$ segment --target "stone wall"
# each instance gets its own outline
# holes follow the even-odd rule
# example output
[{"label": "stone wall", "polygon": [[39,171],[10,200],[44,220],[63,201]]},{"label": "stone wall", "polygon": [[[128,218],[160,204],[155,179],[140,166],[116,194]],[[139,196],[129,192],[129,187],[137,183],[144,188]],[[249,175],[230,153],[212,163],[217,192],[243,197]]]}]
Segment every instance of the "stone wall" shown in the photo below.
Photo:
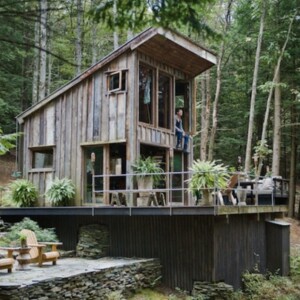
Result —
[{"label": "stone wall", "polygon": [[76,256],[80,257],[87,258],[95,259],[107,256],[108,254],[110,239],[108,227],[103,225],[95,224],[91,224],[89,225],[81,226],[79,230],[79,239],[78,243],[76,247]]},{"label": "stone wall", "polygon": [[193,290],[192,292],[192,296],[196,299],[209,300],[213,299],[220,300],[231,300],[233,297],[233,287],[223,282],[214,283],[208,282],[202,282],[196,281],[198,282],[194,282]]},{"label": "stone wall", "polygon": [[95,270],[88,272],[83,272],[79,275],[62,278],[57,277],[32,284],[26,285],[13,286],[9,285],[5,286],[2,285],[0,291],[0,299],[19,300],[23,300],[36,299],[40,300],[61,299],[79,299],[83,300],[115,299],[117,300],[128,299],[128,296],[138,289],[150,287],[160,284],[161,274],[161,267],[159,261],[155,259],[149,259],[131,265],[108,268],[100,270]]}]

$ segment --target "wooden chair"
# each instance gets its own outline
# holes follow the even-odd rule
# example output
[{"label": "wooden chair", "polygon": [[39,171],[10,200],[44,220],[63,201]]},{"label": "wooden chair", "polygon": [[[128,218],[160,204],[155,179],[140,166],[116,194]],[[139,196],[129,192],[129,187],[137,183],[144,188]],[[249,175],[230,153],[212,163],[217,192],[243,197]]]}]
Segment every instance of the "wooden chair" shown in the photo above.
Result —
[{"label": "wooden chair", "polygon": [[233,174],[229,180],[226,189],[222,190],[223,191],[218,191],[217,196],[220,203],[220,205],[224,205],[223,195],[226,195],[228,198],[229,202],[230,202],[234,205],[238,204],[237,203],[237,199],[233,196],[233,190],[237,184],[238,183],[239,175],[237,174]]},{"label": "wooden chair", "polygon": [[[40,267],[41,267],[43,263],[48,262],[52,262],[53,265],[56,265],[57,260],[59,256],[59,252],[57,250],[57,246],[62,245],[62,243],[56,242],[44,242],[38,243],[35,233],[31,230],[23,229],[20,233],[26,235],[27,239],[27,243],[29,247],[31,247],[30,253],[31,257],[31,263],[38,263]],[[44,252],[44,248],[48,245],[50,245],[52,249],[52,251],[46,252]]]},{"label": "wooden chair", "polygon": [[7,250],[7,257],[5,258],[1,258],[0,261],[0,270],[7,269],[9,274],[10,272],[11,274],[13,266],[15,261],[14,261],[13,257],[13,253],[14,249],[10,248],[2,247],[0,249],[3,250]]}]

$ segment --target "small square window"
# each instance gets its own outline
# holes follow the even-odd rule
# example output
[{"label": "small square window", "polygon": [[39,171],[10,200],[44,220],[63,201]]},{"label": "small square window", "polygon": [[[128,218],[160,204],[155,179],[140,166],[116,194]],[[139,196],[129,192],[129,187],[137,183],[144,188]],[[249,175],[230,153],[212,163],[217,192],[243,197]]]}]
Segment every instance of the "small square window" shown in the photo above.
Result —
[{"label": "small square window", "polygon": [[125,91],[126,89],[126,71],[124,70],[122,71],[120,71],[112,73],[107,76],[107,81],[108,91],[110,92]]},{"label": "small square window", "polygon": [[41,150],[34,150],[33,153],[33,168],[53,168],[53,149],[45,149]]}]

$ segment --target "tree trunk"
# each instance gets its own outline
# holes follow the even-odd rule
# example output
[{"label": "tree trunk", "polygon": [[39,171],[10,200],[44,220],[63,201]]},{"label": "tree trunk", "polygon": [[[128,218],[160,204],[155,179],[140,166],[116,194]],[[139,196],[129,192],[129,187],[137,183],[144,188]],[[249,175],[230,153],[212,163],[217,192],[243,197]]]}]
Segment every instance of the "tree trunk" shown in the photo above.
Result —
[{"label": "tree trunk", "polygon": [[[295,209],[294,210],[295,205],[296,185],[296,171],[297,143],[297,136],[296,127],[292,125],[291,130],[291,144],[290,165],[289,186],[289,201],[288,216],[290,217],[294,217]],[[295,107],[293,104],[291,114],[291,123],[293,124],[295,120],[296,120],[294,111]],[[299,212],[298,217],[300,220],[300,204],[299,207]]]},{"label": "tree trunk", "polygon": [[[92,64],[94,64],[96,63],[98,58],[97,40],[97,23],[93,20],[91,20],[92,24],[91,25],[91,40],[92,50],[91,48],[92,56]],[[96,9],[95,0],[91,0],[91,10],[92,10]]]},{"label": "tree trunk", "polygon": [[209,88],[210,82],[210,72],[208,71],[203,74],[201,81],[202,100],[201,105],[201,131],[200,152],[200,159],[202,160],[206,160],[207,158],[207,151],[208,135],[210,116],[210,107],[211,103],[210,86]]},{"label": "tree trunk", "polygon": [[81,73],[82,65],[82,23],[83,13],[82,2],[81,0],[77,0],[77,32],[75,49],[76,53],[76,63],[77,67],[76,68],[76,73],[77,75]]},{"label": "tree trunk", "polygon": [[216,89],[213,108],[212,119],[212,129],[211,129],[209,145],[208,160],[212,160],[213,158],[213,154],[216,135],[217,131],[218,121],[218,105],[220,96],[221,88],[221,84],[222,66],[225,49],[225,36],[229,27],[231,18],[231,8],[233,1],[234,0],[228,0],[226,12],[225,17],[225,23],[223,31],[223,39],[220,50],[219,54],[219,58],[217,64],[217,70]]},{"label": "tree trunk", "polygon": [[212,160],[213,158],[213,154],[215,139],[217,130],[218,116],[217,118],[218,112],[218,105],[221,87],[221,63],[223,55],[222,54],[224,50],[224,43],[222,43],[221,50],[221,51],[217,65],[217,81],[215,97],[213,106],[212,121],[212,127],[210,135],[209,148],[208,156],[208,160]]},{"label": "tree trunk", "polygon": [[[265,114],[261,138],[261,145],[266,139],[267,126],[269,117],[269,114],[274,87],[274,83],[275,83],[279,73],[282,59],[288,42],[289,40],[290,34],[295,16],[296,15],[294,15],[291,20],[286,37],[286,39],[279,56],[277,62],[272,82],[272,85],[270,89],[267,101]],[[262,166],[262,160],[260,159],[258,171],[258,174],[260,174]]]},{"label": "tree trunk", "polygon": [[273,147],[272,168],[272,172],[273,176],[279,176],[280,174],[280,170],[281,144],[281,89],[279,85],[280,81],[280,72],[278,72],[276,79],[276,83],[274,99],[274,124],[273,143]]},{"label": "tree trunk", "polygon": [[[52,63],[53,61],[51,55],[49,55],[48,58],[48,68],[47,85],[47,94],[48,96],[51,92],[51,88],[52,74]],[[50,41],[51,40],[49,37],[48,47],[48,51],[51,52]]]},{"label": "tree trunk", "polygon": [[41,100],[45,97],[46,93],[46,77],[47,55],[46,51],[47,47],[47,0],[41,0],[40,3],[41,16],[40,21],[41,19],[40,30],[40,46],[41,50],[40,55],[40,65],[39,84],[39,100]]},{"label": "tree trunk", "polygon": [[34,60],[33,67],[33,71],[32,90],[32,104],[36,103],[37,102],[39,98],[38,93],[39,71],[40,53],[39,46],[39,32],[40,28],[39,21],[37,20],[35,21],[34,34],[34,44],[35,46],[34,51],[34,55],[33,62]]},{"label": "tree trunk", "polygon": [[260,20],[260,27],[257,42],[256,54],[255,59],[255,63],[253,75],[252,87],[250,105],[250,109],[248,127],[248,133],[246,149],[245,162],[245,172],[249,174],[251,164],[252,152],[252,141],[254,125],[254,118],[255,106],[257,87],[257,82],[259,66],[260,56],[264,26],[266,10],[266,1],[264,0],[262,6],[262,12]]},{"label": "tree trunk", "polygon": [[[119,46],[119,38],[116,27],[115,25],[113,35],[114,45],[114,49],[117,49]],[[116,17],[117,14],[117,7],[116,0],[114,0],[113,8],[113,12]]]}]

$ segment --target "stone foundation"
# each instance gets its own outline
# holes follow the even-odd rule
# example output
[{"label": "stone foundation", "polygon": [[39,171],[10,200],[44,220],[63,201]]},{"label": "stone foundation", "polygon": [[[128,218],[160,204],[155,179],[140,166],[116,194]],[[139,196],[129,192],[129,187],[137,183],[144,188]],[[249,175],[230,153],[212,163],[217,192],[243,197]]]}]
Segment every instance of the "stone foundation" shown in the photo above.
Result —
[{"label": "stone foundation", "polygon": [[214,283],[206,282],[194,282],[193,290],[191,295],[197,299],[209,300],[213,299],[220,300],[231,300],[232,298],[233,291],[234,291],[232,286],[227,284],[223,282]]},{"label": "stone foundation", "polygon": [[79,257],[95,259],[107,256],[108,255],[109,243],[110,240],[109,233],[107,226],[95,224],[91,224],[80,227],[79,234],[79,240],[76,249],[76,255]]},{"label": "stone foundation", "polygon": [[[132,264],[102,269],[84,270],[80,274],[63,277],[57,271],[57,277],[42,280],[36,279],[36,283],[31,281],[28,285],[25,281],[21,284],[16,285],[9,281],[8,275],[6,275],[6,286],[2,283],[0,287],[0,299],[19,300],[24,300],[35,299],[39,300],[62,299],[79,299],[83,300],[110,299],[127,299],[130,294],[139,289],[151,287],[160,284],[161,274],[161,266],[158,260],[154,259],[148,259],[146,260],[141,260]],[[17,273],[22,276],[21,272]],[[33,269],[31,272],[35,272]],[[50,267],[55,268],[56,266]]]}]

